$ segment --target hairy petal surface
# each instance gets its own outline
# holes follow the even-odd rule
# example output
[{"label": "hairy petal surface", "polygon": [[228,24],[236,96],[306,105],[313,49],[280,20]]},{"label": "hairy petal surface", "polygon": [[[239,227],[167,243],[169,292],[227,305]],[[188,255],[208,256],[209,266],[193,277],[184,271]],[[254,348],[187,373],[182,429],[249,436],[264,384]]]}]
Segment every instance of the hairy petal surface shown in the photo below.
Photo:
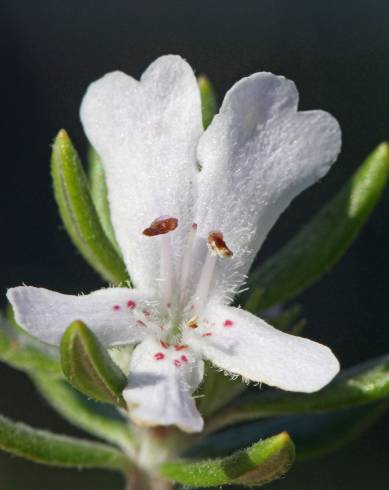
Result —
[{"label": "hairy petal surface", "polygon": [[339,364],[336,358],[329,348],[307,339],[284,333],[272,327],[261,319],[241,309],[215,304],[209,306],[204,318],[194,332],[187,330],[185,341],[198,350],[216,366],[224,370],[250,380],[263,383],[289,391],[302,392],[313,392],[320,389],[330,382],[339,370]]},{"label": "hairy petal surface", "polygon": [[81,107],[81,119],[88,138],[102,159],[106,175],[110,208],[115,234],[131,277],[137,287],[144,289],[155,286],[158,274],[160,238],[151,239],[142,235],[142,231],[149,226],[154,219],[160,216],[172,216],[178,219],[179,227],[171,237],[178,257],[183,245],[182,241],[193,220],[193,206],[196,190],[196,149],[202,130],[201,108],[200,97],[195,76],[189,65],[179,56],[168,55],[157,59],[146,71],[139,82],[121,72],[111,72],[89,86]]},{"label": "hairy petal surface", "polygon": [[200,383],[203,377],[203,362],[195,353],[188,349],[177,350],[173,347],[164,346],[154,338],[146,338],[133,352],[130,369],[129,383],[123,394],[129,408],[131,418],[139,425],[150,426],[165,425],[176,425],[182,430],[188,432],[200,432],[203,427],[203,421],[196,407],[192,394]]},{"label": "hairy petal surface", "polygon": [[17,323],[35,337],[48,344],[59,345],[66,329],[74,320],[81,320],[88,326],[105,346],[111,346],[137,342],[145,336],[145,328],[137,322],[135,312],[144,310],[148,304],[148,298],[142,293],[134,289],[122,288],[111,288],[98,290],[87,295],[74,296],[67,295],[41,288],[22,286],[8,290],[7,297],[13,307]]},{"label": "hairy petal surface", "polygon": [[213,294],[219,297],[242,281],[259,249],[272,226],[294,197],[325,175],[340,151],[341,135],[337,121],[328,113],[320,111],[297,112],[298,94],[293,81],[268,73],[258,73],[238,81],[227,94],[220,111],[201,138],[198,150],[198,156],[202,169],[200,176],[198,205],[195,219],[199,226],[199,232],[206,236],[209,230],[218,229],[222,231],[229,248],[235,253],[231,261],[222,261],[218,264],[219,280]]}]

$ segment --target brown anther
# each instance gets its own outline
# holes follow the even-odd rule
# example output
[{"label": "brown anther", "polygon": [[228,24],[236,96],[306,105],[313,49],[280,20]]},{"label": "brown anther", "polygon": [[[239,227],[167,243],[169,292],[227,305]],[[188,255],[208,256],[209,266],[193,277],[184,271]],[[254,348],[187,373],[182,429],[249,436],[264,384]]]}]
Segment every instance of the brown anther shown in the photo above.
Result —
[{"label": "brown anther", "polygon": [[208,244],[213,254],[217,255],[221,257],[229,257],[233,256],[233,252],[229,249],[224,240],[222,232],[216,230],[209,233],[208,238]]},{"label": "brown anther", "polygon": [[168,233],[176,229],[178,225],[178,221],[177,218],[171,217],[162,216],[154,220],[149,227],[143,230],[143,234],[148,237],[160,235]]},{"label": "brown anther", "polygon": [[186,326],[190,328],[194,329],[198,328],[197,319],[197,315],[196,315],[186,322]]},{"label": "brown anther", "polygon": [[176,352],[177,351],[187,350],[188,349],[188,345],[176,345],[175,348]]}]

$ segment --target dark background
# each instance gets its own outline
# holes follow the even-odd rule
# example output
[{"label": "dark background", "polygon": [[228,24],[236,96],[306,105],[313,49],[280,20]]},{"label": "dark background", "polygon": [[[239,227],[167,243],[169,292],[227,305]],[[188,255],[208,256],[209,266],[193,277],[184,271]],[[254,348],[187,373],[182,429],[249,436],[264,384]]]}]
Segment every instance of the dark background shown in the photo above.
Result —
[{"label": "dark background", "polygon": [[[1,134],[1,217],[1,294],[9,287],[25,283],[72,293],[91,291],[102,283],[77,254],[62,229],[52,196],[49,169],[50,143],[58,130],[65,126],[82,153],[86,147],[78,116],[79,104],[88,84],[108,71],[120,69],[138,77],[152,60],[162,54],[177,53],[186,58],[198,73],[208,73],[221,97],[237,79],[257,71],[266,70],[292,78],[300,89],[302,109],[322,108],[335,115],[343,128],[343,151],[339,162],[324,181],[298,198],[282,218],[263,249],[261,257],[265,257],[281,244],[336,191],[373,147],[389,137],[389,3],[383,0],[355,1],[226,0],[222,1],[91,1],[87,0],[1,1],[1,75],[1,111],[5,124]],[[301,296],[309,324],[306,335],[331,346],[345,367],[389,351],[388,284],[389,196],[389,191],[349,253],[323,281]],[[285,480],[271,485],[273,489],[328,490],[387,488],[389,452],[387,418],[355,443],[318,461],[297,465]],[[82,472],[49,469],[0,454],[0,490],[67,489],[73,483],[78,489],[121,489],[120,477],[104,472]],[[1,365],[0,372],[0,412],[41,427],[74,434],[79,433],[59,419],[36,393],[24,375]]]}]

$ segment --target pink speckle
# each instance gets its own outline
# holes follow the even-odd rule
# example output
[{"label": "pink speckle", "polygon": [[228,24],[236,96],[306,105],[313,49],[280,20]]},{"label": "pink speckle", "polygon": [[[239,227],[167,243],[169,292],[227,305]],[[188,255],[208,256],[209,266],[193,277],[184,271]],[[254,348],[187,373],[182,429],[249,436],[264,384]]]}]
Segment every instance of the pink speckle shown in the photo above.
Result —
[{"label": "pink speckle", "polygon": [[117,305],[117,304],[113,306],[113,310],[115,311],[119,311],[121,309],[120,305]]},{"label": "pink speckle", "polygon": [[127,307],[132,310],[133,309],[136,307],[136,303],[132,300],[128,300],[127,303]]},{"label": "pink speckle", "polygon": [[192,228],[195,232],[196,231],[198,226],[196,225],[198,224],[194,223],[192,224]]},{"label": "pink speckle", "polygon": [[161,360],[162,360],[166,357],[165,356],[162,352],[159,352],[154,355],[154,359],[158,361]]},{"label": "pink speckle", "polygon": [[182,362],[188,363],[189,361],[188,357],[186,355],[182,355],[180,359],[181,359]]},{"label": "pink speckle", "polygon": [[186,345],[176,345],[175,348],[176,351],[179,351],[188,349],[188,346]]},{"label": "pink speckle", "polygon": [[223,322],[223,326],[228,328],[233,326],[233,321],[229,319],[228,319]]},{"label": "pink speckle", "polygon": [[208,337],[212,336],[212,333],[211,332],[207,332],[201,335],[204,337]]},{"label": "pink speckle", "polygon": [[175,361],[174,359],[174,365],[175,367],[179,367],[181,366],[181,362],[180,361],[176,359]]}]

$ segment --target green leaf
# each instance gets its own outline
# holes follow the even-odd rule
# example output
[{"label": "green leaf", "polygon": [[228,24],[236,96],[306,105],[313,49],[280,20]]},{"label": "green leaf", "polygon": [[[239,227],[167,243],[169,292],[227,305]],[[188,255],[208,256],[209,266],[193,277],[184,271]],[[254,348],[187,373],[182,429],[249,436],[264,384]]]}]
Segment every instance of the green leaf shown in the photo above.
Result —
[{"label": "green leaf", "polygon": [[[369,406],[357,407],[347,410],[327,414],[323,414],[307,417],[295,417],[290,422],[290,430],[294,433],[298,440],[296,444],[298,448],[297,457],[300,461],[319,457],[334,451],[343,447],[358,437],[369,428],[387,412],[388,406],[387,402],[378,404],[370,404]],[[278,426],[285,425],[279,422]]]},{"label": "green leaf", "polygon": [[75,321],[67,328],[62,339],[60,347],[62,369],[66,377],[73,386],[82,392],[96,400],[120,406],[127,408],[121,394],[127,382],[126,377],[111,359],[107,351],[100,343],[91,330],[81,321]]},{"label": "green leaf", "polygon": [[91,145],[89,148],[87,157],[88,161],[88,174],[89,186],[92,199],[103,229],[106,235],[117,252],[120,254],[120,250],[116,241],[114,230],[111,221],[110,208],[108,198],[108,192],[106,182],[104,169],[100,157]]},{"label": "green leaf", "polygon": [[389,144],[383,143],[374,150],[352,177],[335,197],[278,252],[251,274],[250,281],[250,294],[246,296],[245,309],[254,312],[267,308],[279,302],[283,302],[295,296],[316,281],[340,259],[355,239],[379,200],[385,188],[389,173]]},{"label": "green leaf", "polygon": [[233,399],[247,389],[247,385],[242,382],[240,378],[236,379],[232,379],[216,369],[210,363],[206,363],[204,379],[197,392],[196,391],[197,406],[203,417],[208,417],[214,413]]},{"label": "green leaf", "polygon": [[238,448],[251,443],[261,437],[266,437],[282,430],[288,432],[296,445],[297,460],[313,458],[330,452],[347,444],[366,430],[386,412],[389,406],[389,402],[386,400],[380,403],[371,403],[367,405],[334,412],[310,415],[306,414],[282,417],[243,424],[208,436],[188,451],[188,456],[194,457],[217,457],[227,455],[234,451]]},{"label": "green leaf", "polygon": [[33,379],[37,388],[55,410],[74,425],[86,431],[95,436],[100,437],[123,448],[124,452],[128,454],[132,452],[136,441],[127,421],[112,405],[108,405],[88,399],[81,393],[72,388],[67,381],[59,379],[48,378],[43,376],[35,376]]},{"label": "green leaf", "polygon": [[206,129],[212,121],[213,117],[217,113],[218,109],[218,103],[216,94],[212,85],[209,79],[204,75],[198,76],[198,83],[200,91],[201,102],[203,123],[204,129]]},{"label": "green leaf", "polygon": [[247,449],[241,450],[225,458],[210,460],[193,461],[189,460],[179,460],[165,463],[159,468],[162,475],[178,483],[195,487],[210,487],[233,483],[251,486],[261,486],[284,475],[289,469],[293,463],[295,455],[293,443],[286,432],[256,443]]},{"label": "green leaf", "polygon": [[377,359],[371,360],[341,373],[326,387],[320,391],[312,394],[292,393],[270,390],[263,393],[253,394],[245,396],[233,403],[221,413],[209,420],[206,430],[213,431],[234,423],[266,417],[278,415],[319,412],[337,410],[367,403],[389,397],[389,354]]},{"label": "green leaf", "polygon": [[26,334],[0,316],[0,360],[15,368],[26,372],[30,374],[35,373],[43,373],[47,376],[59,377],[63,377],[58,356],[58,352],[55,349],[45,345]]},{"label": "green leaf", "polygon": [[106,445],[60,435],[56,435],[44,430],[38,430],[21,423],[16,423],[3,416],[0,416],[0,449],[10,453],[36,462],[55,466],[85,468],[102,468],[116,470],[124,469],[129,467],[129,460],[120,452],[112,447]]},{"label": "green leaf", "polygon": [[126,282],[128,278],[123,261],[117,253],[105,233],[99,219],[90,194],[87,180],[77,153],[65,131],[61,130],[54,141],[52,153],[51,164],[54,192],[60,214],[66,229],[72,240],[88,263],[100,273],[106,281],[117,284]]},{"label": "green leaf", "polygon": [[267,319],[270,324],[279,330],[284,331],[290,333],[294,335],[300,335],[306,324],[306,320],[303,318],[301,318],[302,311],[301,306],[296,304],[282,311],[276,315],[272,317]]}]

